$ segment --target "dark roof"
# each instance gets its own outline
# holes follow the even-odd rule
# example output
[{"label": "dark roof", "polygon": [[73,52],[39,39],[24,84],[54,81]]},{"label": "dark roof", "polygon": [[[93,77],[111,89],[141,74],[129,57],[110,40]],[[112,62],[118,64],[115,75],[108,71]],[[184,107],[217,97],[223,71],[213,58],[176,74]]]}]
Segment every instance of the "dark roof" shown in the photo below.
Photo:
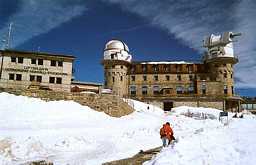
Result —
[{"label": "dark roof", "polygon": [[52,53],[40,52],[36,52],[28,51],[18,50],[6,49],[4,50],[0,50],[0,52],[14,53],[27,54],[35,54],[45,56],[60,57],[75,59],[75,56],[71,55],[56,54]]}]

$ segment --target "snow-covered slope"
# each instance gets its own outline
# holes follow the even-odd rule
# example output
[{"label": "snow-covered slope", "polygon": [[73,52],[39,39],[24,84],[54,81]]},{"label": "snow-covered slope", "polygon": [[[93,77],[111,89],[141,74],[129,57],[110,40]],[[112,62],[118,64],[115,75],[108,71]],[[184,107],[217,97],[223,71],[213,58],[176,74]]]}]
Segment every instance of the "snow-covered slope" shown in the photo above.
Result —
[{"label": "snow-covered slope", "polygon": [[54,162],[54,165],[60,165],[67,164],[72,165],[99,164],[108,161],[127,157],[136,153],[141,149],[148,149],[152,147],[159,146],[161,143],[158,138],[158,130],[161,124],[161,117],[162,111],[156,108],[150,112],[144,113],[145,105],[137,103],[134,106],[139,110],[130,115],[119,118],[113,118],[101,112],[94,111],[88,107],[79,104],[72,101],[60,101],[46,102],[38,99],[12,95],[5,93],[0,93],[0,164],[5,165],[9,164],[13,165],[22,163],[30,160],[43,159],[47,159]]},{"label": "snow-covered slope", "polygon": [[[162,149],[161,153],[150,161],[143,164],[146,165],[245,165],[254,165],[256,161],[255,153],[256,149],[256,120],[255,116],[249,115],[244,115],[244,118],[228,118],[228,124],[226,118],[221,122],[218,121],[218,116],[219,112],[218,110],[203,108],[198,108],[180,107],[176,109],[176,114],[182,114],[188,111],[191,113],[200,113],[204,112],[210,116],[214,115],[217,119],[196,120],[192,118],[184,118],[180,116],[174,119],[174,116],[168,116],[168,120],[174,120],[174,129],[179,138],[179,142]],[[229,117],[235,114],[229,113]]]},{"label": "snow-covered slope", "polygon": [[[254,164],[255,160],[252,156],[256,145],[255,131],[256,121],[253,117],[247,116],[243,119],[230,119],[229,125],[225,126],[217,120],[219,111],[212,109],[184,107],[177,108],[170,114],[165,113],[160,109],[151,105],[147,108],[148,105],[137,101],[133,101],[136,111],[130,115],[119,118],[114,118],[71,101],[60,101],[46,102],[38,99],[12,95],[5,93],[0,93],[0,165],[17,165],[31,160],[46,159],[54,162],[54,165],[62,165],[66,164],[73,165],[97,165],[107,161],[129,157],[135,154],[141,149],[145,150],[162,145],[159,136],[159,130],[163,123],[169,121],[173,127],[175,136],[179,138],[179,142],[172,148],[166,148],[154,159],[146,164],[224,164],[231,163]],[[200,112],[208,112],[202,116],[209,118],[205,120],[200,120]],[[188,111],[193,113],[193,118],[184,116]]]}]

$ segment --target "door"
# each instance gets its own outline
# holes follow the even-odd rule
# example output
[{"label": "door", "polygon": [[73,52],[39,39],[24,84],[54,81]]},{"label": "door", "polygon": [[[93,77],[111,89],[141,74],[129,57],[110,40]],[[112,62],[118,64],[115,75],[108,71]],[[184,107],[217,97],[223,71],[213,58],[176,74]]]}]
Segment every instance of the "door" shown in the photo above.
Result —
[{"label": "door", "polygon": [[168,102],[164,102],[164,111],[171,111],[171,110],[173,107],[173,102],[171,101],[166,101]]}]

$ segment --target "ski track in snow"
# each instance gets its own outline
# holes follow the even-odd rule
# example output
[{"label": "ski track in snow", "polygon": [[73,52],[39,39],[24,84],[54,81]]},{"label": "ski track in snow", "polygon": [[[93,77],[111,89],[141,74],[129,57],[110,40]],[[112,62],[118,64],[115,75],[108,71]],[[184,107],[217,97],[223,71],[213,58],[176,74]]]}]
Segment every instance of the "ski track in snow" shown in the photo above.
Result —
[{"label": "ski track in snow", "polygon": [[[54,162],[54,165],[97,165],[108,161],[130,157],[142,150],[153,148],[161,145],[161,141],[159,137],[159,130],[163,123],[169,121],[173,127],[175,135],[179,140],[175,145],[165,148],[151,160],[143,164],[146,165],[182,165],[189,164],[200,165],[243,164],[252,165],[256,161],[254,154],[256,147],[256,131],[254,131],[256,124],[256,118],[250,115],[245,115],[244,119],[229,119],[229,124],[225,126],[224,124],[218,121],[218,110],[207,108],[177,107],[170,113],[165,113],[159,108],[149,105],[149,110],[146,109],[148,105],[137,101],[133,101],[136,111],[129,115],[118,118],[109,117],[103,113],[92,110],[88,107],[80,105],[72,101],[58,101],[46,102],[38,99],[12,95],[5,93],[0,93],[0,165],[19,165],[28,161],[45,159]],[[188,111],[192,111],[196,113],[204,112],[214,117],[214,119],[198,120],[181,115]]]}]

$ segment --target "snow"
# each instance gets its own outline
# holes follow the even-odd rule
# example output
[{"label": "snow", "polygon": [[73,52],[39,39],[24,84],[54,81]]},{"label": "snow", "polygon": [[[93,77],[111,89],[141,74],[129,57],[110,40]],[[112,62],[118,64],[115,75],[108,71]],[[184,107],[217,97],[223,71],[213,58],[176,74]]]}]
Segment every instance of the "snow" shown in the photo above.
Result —
[{"label": "snow", "polygon": [[170,113],[164,113],[162,109],[138,101],[130,100],[136,111],[129,115],[118,118],[111,117],[101,112],[98,112],[72,101],[56,101],[46,102],[39,99],[13,95],[5,93],[0,93],[0,165],[19,165],[32,160],[48,160],[54,162],[54,165],[83,165],[88,164],[93,165],[97,165],[108,161],[130,157],[142,150],[153,148],[161,145],[161,141],[159,137],[159,130],[163,123],[170,121],[176,136],[180,141],[174,145],[163,149],[155,158],[143,164],[149,165],[193,164],[246,164],[248,165],[255,164],[256,159],[253,152],[256,148],[256,130],[255,132],[256,121],[255,117],[251,115],[244,115],[244,119],[236,118],[229,118],[228,125],[218,121],[219,110],[207,108],[177,107]]},{"label": "snow", "polygon": [[[174,116],[168,116],[169,120],[173,121],[173,126],[176,134],[179,138],[179,142],[168,147],[162,149],[160,153],[154,158],[143,165],[209,165],[239,165],[243,164],[252,165],[256,162],[255,154],[256,144],[256,133],[255,128],[256,124],[256,120],[255,116],[249,115],[244,115],[245,117],[241,119],[239,118],[229,118],[228,124],[220,122],[218,122],[218,113],[221,111],[207,108],[180,107],[175,109],[177,115],[189,111],[195,113],[204,113],[213,115],[217,118],[214,120],[209,119],[203,120],[196,120],[192,118],[183,120],[179,117],[174,120]],[[229,117],[235,114],[229,113]]]}]

